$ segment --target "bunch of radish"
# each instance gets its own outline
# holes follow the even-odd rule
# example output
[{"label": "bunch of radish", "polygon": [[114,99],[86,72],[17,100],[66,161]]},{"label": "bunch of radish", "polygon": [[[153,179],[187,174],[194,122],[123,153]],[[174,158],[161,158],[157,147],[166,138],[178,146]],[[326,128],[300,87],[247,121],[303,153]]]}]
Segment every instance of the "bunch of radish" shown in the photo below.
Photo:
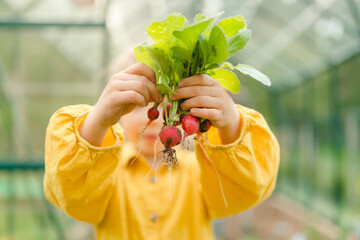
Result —
[{"label": "bunch of radish", "polygon": [[[163,113],[164,119],[164,126],[160,133],[160,139],[165,147],[172,147],[178,145],[182,139],[182,135],[180,130],[176,126],[181,125],[185,133],[185,137],[201,132],[207,132],[211,126],[211,122],[207,119],[205,119],[200,123],[201,119],[194,116],[189,113],[185,115],[185,114],[180,115],[180,120],[175,123],[175,126],[169,126],[166,123],[166,113],[165,108]],[[154,106],[148,110],[148,117],[150,121],[157,119],[159,115],[158,109]],[[166,110],[169,111],[171,105],[167,104]]]},{"label": "bunch of radish", "polygon": [[[163,152],[165,161],[168,166],[176,166],[177,164],[176,153],[173,147],[179,144],[184,138],[192,135],[196,133],[200,133],[207,132],[211,126],[211,122],[207,119],[200,119],[194,116],[189,113],[180,115],[179,120],[175,122],[170,122],[174,125],[169,125],[168,119],[170,119],[169,115],[171,107],[171,103],[167,103],[164,109],[163,113],[164,125],[159,135],[160,140],[165,148]],[[149,123],[155,120],[159,117],[160,113],[157,108],[159,103],[155,103],[153,107],[148,110],[147,115],[149,119]],[[178,127],[176,126],[180,125],[185,133],[183,137],[182,133]]]},{"label": "bunch of radish", "polygon": [[[236,65],[225,61],[245,46],[250,39],[252,31],[248,29],[243,17],[239,16],[224,18],[214,25],[215,17],[209,18],[201,14],[196,15],[191,23],[183,16],[179,14],[170,14],[164,21],[156,22],[152,22],[146,29],[147,34],[151,37],[154,42],[153,44],[144,43],[136,47],[134,52],[137,60],[145,64],[154,70],[156,77],[156,86],[165,99],[169,99],[167,103],[164,102],[164,126],[160,134],[160,140],[164,144],[165,148],[164,152],[166,161],[171,166],[176,166],[176,155],[173,147],[180,143],[184,138],[193,134],[205,132],[210,128],[211,124],[209,120],[205,119],[200,119],[191,115],[188,111],[184,111],[179,107],[182,100],[178,100],[172,101],[169,97],[179,88],[178,84],[182,79],[199,74],[205,74],[209,75],[216,80],[227,90],[233,93],[238,93],[240,89],[240,83],[237,77],[233,71],[247,75],[257,80],[266,85],[270,85],[271,83],[268,77],[253,67],[245,64],[240,63]],[[159,116],[158,105],[156,104],[148,112],[149,121],[155,120]],[[183,138],[180,130],[177,126],[181,125],[185,133]]]}]

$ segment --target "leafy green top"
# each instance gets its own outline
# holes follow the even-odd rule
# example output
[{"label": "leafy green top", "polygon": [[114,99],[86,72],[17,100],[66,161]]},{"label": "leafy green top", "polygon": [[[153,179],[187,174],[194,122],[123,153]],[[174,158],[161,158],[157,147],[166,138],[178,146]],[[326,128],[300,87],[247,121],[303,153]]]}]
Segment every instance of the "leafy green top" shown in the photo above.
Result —
[{"label": "leafy green top", "polygon": [[[270,79],[262,73],[249,65],[241,64],[234,66],[230,63],[225,61],[244,47],[251,38],[251,31],[247,27],[244,18],[240,16],[224,18],[214,26],[212,24],[216,17],[208,18],[201,14],[197,14],[194,19],[194,23],[190,24],[185,17],[179,14],[170,14],[164,21],[151,23],[146,30],[148,34],[154,42],[153,44],[143,43],[135,48],[135,55],[137,60],[147,65],[153,69],[156,75],[157,80],[156,85],[163,96],[167,95],[174,94],[174,90],[178,88],[178,82],[184,78],[198,74],[207,74],[217,80],[226,89],[233,93],[239,92],[240,88],[240,83],[237,77],[231,70],[236,70],[244,74],[248,75],[266,85],[271,86]],[[176,116],[176,110],[173,110]]]},{"label": "leafy green top", "polygon": [[142,62],[150,67],[155,71],[157,79],[157,86],[163,95],[173,94],[173,90],[177,88],[177,83],[182,79],[194,75],[202,73],[208,74],[219,81],[224,88],[236,94],[240,89],[240,84],[235,74],[229,70],[237,70],[244,74],[246,74],[266,85],[271,85],[269,78],[265,75],[251,66],[243,64],[239,64],[235,66],[225,61],[245,46],[250,39],[252,31],[247,28],[244,18],[240,16],[225,18],[213,27],[212,24],[215,18],[208,18],[201,14],[197,14],[194,19],[194,23],[190,24],[185,17],[179,14],[171,14],[163,22],[153,22],[145,29],[154,42],[154,44],[149,44],[145,43],[135,48],[135,55],[138,61]]}]

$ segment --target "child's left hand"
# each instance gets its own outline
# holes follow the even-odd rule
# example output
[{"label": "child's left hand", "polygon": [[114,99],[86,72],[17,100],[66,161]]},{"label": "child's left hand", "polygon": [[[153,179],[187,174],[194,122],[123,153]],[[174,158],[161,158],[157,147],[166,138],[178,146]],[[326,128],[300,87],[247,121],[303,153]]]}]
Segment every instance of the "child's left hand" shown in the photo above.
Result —
[{"label": "child's left hand", "polygon": [[214,127],[218,128],[219,133],[223,143],[229,143],[235,141],[239,134],[239,128],[240,116],[231,97],[226,90],[222,87],[218,81],[209,76],[204,74],[200,74],[181,80],[179,84],[179,89],[176,90],[174,95],[170,96],[171,100],[176,100],[185,98],[186,100],[180,105],[183,110],[190,110],[190,113],[194,116],[209,119]]}]

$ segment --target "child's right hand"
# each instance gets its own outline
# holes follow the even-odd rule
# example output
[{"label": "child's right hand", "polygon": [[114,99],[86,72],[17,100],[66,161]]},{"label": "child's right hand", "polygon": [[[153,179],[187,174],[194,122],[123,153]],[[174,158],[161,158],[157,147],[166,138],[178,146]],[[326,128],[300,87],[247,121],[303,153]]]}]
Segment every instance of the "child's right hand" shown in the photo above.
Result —
[{"label": "child's right hand", "polygon": [[110,127],[118,122],[122,116],[130,112],[138,105],[145,107],[151,101],[161,102],[162,98],[161,94],[155,85],[156,81],[155,75],[152,69],[142,63],[136,63],[123,71],[116,74],[111,78],[95,106],[94,110],[97,114],[99,121],[102,125]]},{"label": "child's right hand", "polygon": [[80,130],[80,135],[91,144],[98,146],[100,145],[109,127],[119,122],[120,118],[124,115],[130,112],[138,105],[145,107],[150,101],[162,102],[162,97],[155,85],[156,79],[155,75],[152,69],[142,63],[136,63],[123,71],[116,74],[112,77],[103,91],[98,101],[86,118]]}]

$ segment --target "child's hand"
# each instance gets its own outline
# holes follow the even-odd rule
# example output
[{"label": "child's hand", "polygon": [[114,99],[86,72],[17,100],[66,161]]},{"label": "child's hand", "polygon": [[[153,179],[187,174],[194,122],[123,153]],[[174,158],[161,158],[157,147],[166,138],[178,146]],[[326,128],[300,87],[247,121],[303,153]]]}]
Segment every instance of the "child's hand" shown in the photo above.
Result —
[{"label": "child's hand", "polygon": [[117,123],[122,116],[130,112],[138,105],[142,107],[146,106],[150,102],[154,101],[158,102],[162,102],[162,97],[155,85],[156,81],[155,75],[152,69],[142,63],[136,63],[123,71],[116,74],[111,78],[99,99],[94,108],[101,119],[101,123],[106,126],[111,126]]},{"label": "child's hand", "polygon": [[155,85],[156,79],[153,70],[142,63],[136,63],[123,71],[116,74],[112,77],[103,91],[98,101],[86,118],[80,130],[81,136],[90,143],[94,145],[99,146],[104,138],[107,131],[111,126],[119,122],[120,118],[124,115],[130,112],[138,105],[145,107],[149,102],[154,101],[161,102],[163,98]]},{"label": "child's hand", "polygon": [[190,110],[190,112],[193,116],[205,118],[210,120],[213,126],[218,128],[219,133],[223,143],[229,143],[235,141],[239,134],[239,126],[240,116],[231,97],[223,87],[214,79],[207,75],[202,74],[183,79],[179,84],[179,89],[175,90],[176,94],[172,95],[170,98],[174,100],[183,98],[187,99],[181,104],[181,108],[185,110]]}]

